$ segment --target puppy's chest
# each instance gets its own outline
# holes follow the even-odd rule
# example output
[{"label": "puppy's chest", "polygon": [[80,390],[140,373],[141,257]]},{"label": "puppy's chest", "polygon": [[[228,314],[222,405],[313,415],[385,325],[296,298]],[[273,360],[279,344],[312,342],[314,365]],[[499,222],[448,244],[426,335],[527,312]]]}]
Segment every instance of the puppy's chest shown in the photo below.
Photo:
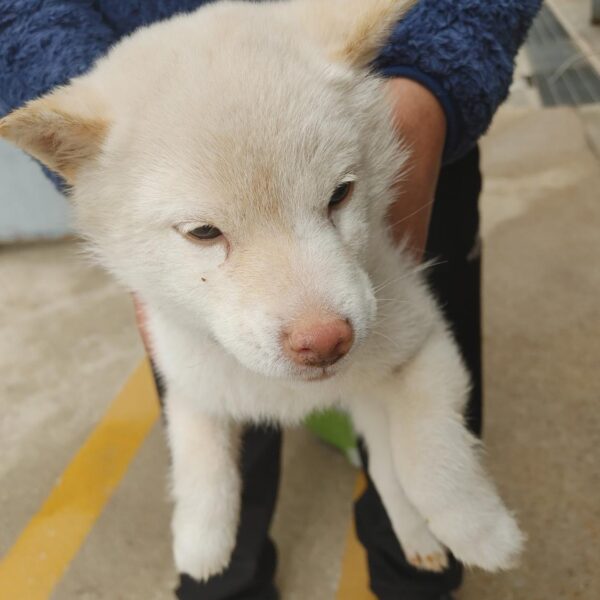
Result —
[{"label": "puppy's chest", "polygon": [[194,409],[243,422],[267,423],[274,422],[289,425],[296,425],[312,412],[331,406],[336,403],[338,396],[336,389],[331,387],[303,385],[297,386],[278,379],[255,376],[240,365],[233,364],[223,370],[222,366],[215,367],[214,361],[208,361],[198,368],[184,372],[176,367],[170,373],[168,379],[174,382],[173,391],[180,398],[184,398]]}]

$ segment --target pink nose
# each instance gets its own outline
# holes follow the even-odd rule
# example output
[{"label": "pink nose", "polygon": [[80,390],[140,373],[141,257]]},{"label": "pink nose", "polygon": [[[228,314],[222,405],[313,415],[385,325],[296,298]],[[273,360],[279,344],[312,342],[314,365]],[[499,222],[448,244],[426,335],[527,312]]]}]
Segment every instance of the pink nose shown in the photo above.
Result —
[{"label": "pink nose", "polygon": [[353,330],[348,321],[335,316],[322,315],[305,317],[297,320],[288,331],[283,334],[283,346],[285,353],[294,363],[303,366],[325,367],[335,363],[348,353],[353,344],[354,338]]}]

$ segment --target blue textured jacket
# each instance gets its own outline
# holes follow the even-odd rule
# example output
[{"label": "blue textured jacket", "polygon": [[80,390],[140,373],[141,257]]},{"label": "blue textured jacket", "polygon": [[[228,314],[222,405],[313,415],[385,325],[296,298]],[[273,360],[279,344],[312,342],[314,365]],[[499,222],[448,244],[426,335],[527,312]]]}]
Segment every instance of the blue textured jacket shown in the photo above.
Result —
[{"label": "blue textured jacket", "polygon": [[[437,96],[446,113],[448,129],[445,157],[447,162],[464,154],[487,128],[497,107],[506,98],[512,78],[515,55],[542,0],[421,0],[399,25],[376,62],[376,67],[386,76],[405,76],[421,82]],[[180,12],[193,10],[209,0],[0,0],[0,115],[85,71],[114,43],[137,28]]]}]

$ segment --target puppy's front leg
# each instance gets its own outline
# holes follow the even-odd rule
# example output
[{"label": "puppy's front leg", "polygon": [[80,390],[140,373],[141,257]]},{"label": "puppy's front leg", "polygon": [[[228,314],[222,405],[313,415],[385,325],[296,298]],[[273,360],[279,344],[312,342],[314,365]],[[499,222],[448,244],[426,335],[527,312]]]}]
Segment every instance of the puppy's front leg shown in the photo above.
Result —
[{"label": "puppy's front leg", "polygon": [[179,572],[187,574],[198,580],[204,580],[224,570],[230,561],[236,538],[240,511],[241,485],[238,464],[239,433],[236,426],[231,423],[194,411],[174,397],[167,395],[166,408],[168,435],[172,456],[172,489],[175,505],[172,523],[175,562]]},{"label": "puppy's front leg", "polygon": [[432,533],[464,563],[490,570],[509,568],[522,549],[523,537],[515,521],[504,505],[480,464],[477,450],[478,442],[465,427],[462,414],[468,391],[468,379],[454,343],[446,331],[441,330],[432,336],[416,358],[398,373],[394,391],[386,393],[390,418],[391,438],[394,460],[403,486],[409,498],[425,518]]},{"label": "puppy's front leg", "polygon": [[410,502],[401,486],[393,463],[387,414],[385,408],[378,400],[363,397],[352,400],[351,411],[354,425],[358,433],[362,435],[369,453],[369,472],[392,524],[393,529],[402,547],[407,561],[417,568],[438,572],[442,571],[448,566],[448,557],[445,549],[435,538],[430,531],[427,524],[421,515]]}]

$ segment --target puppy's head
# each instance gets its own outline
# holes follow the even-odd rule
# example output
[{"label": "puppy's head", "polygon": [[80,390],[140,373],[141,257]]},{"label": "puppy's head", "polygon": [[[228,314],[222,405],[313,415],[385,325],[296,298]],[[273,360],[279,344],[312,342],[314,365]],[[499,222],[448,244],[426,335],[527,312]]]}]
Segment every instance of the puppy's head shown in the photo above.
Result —
[{"label": "puppy's head", "polygon": [[393,133],[389,111],[381,82],[368,73],[368,66],[408,3],[394,0],[296,0],[273,3],[221,2],[143,30],[118,45],[86,75],[0,120],[0,133],[61,174],[70,183],[77,224],[104,265],[134,291],[199,334],[204,329],[249,368],[267,375],[317,379],[334,374],[369,333],[377,310],[366,266],[369,248],[383,232],[384,215],[403,157]]}]

